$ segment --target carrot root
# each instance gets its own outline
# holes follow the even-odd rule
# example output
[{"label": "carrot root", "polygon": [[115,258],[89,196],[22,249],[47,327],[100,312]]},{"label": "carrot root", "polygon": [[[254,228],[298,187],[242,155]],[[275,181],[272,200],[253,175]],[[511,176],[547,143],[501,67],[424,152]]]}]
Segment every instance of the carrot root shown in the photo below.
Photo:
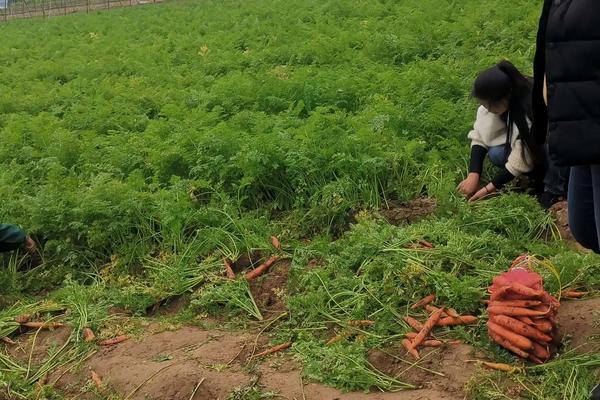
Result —
[{"label": "carrot root", "polygon": [[507,364],[499,363],[486,362],[482,362],[483,365],[491,369],[510,373],[514,372],[519,369],[515,367]]},{"label": "carrot root", "polygon": [[110,346],[118,344],[123,342],[129,339],[130,338],[126,335],[121,335],[112,339],[104,340],[97,343],[101,346]]},{"label": "carrot root", "polygon": [[98,390],[102,391],[103,389],[103,384],[101,379],[99,375],[93,370],[91,370],[91,379]]},{"label": "carrot root", "polygon": [[417,331],[421,331],[423,328],[423,324],[414,318],[409,316],[405,316],[403,319],[410,327]]},{"label": "carrot root", "polygon": [[95,335],[93,331],[89,328],[84,328],[82,333],[84,341],[87,342],[91,342],[95,340]]},{"label": "carrot root", "polygon": [[527,316],[531,317],[540,316],[544,316],[548,314],[548,311],[544,312],[521,307],[501,306],[492,306],[487,308],[490,315],[496,315],[519,316]]},{"label": "carrot root", "polygon": [[354,320],[348,322],[348,325],[354,327],[367,327],[371,326],[375,324],[375,321],[369,320]]},{"label": "carrot root", "polygon": [[251,271],[245,274],[245,279],[249,281],[254,279],[260,276],[264,273],[265,273],[267,269],[279,259],[279,256],[273,254],[270,258],[258,267]]},{"label": "carrot root", "polygon": [[252,357],[260,357],[272,354],[286,349],[292,346],[292,342],[287,342],[273,347],[262,352],[256,354]]},{"label": "carrot root", "polygon": [[420,358],[418,351],[413,347],[413,343],[412,341],[408,339],[405,339],[401,341],[403,346],[407,351],[410,354],[417,360]]},{"label": "carrot root", "polygon": [[506,341],[510,343],[516,347],[522,350],[527,351],[534,350],[533,342],[529,339],[517,333],[511,331],[495,323],[490,320],[487,324],[489,332],[492,332],[498,336],[502,337]]},{"label": "carrot root", "polygon": [[552,342],[552,337],[542,332],[533,326],[528,325],[514,318],[508,316],[502,315],[496,315],[491,317],[491,321],[511,331],[519,334],[525,337],[541,342]]},{"label": "carrot root", "polygon": [[11,345],[16,345],[17,343],[8,337],[2,337],[1,340],[5,343]]},{"label": "carrot root", "polygon": [[279,240],[276,236],[272,236],[270,237],[271,243],[275,249],[280,250],[281,250],[281,244]]},{"label": "carrot root", "polygon": [[223,259],[223,260],[227,278],[230,279],[235,279],[235,273],[233,270],[231,262],[226,258]]},{"label": "carrot root", "polygon": [[63,324],[55,322],[26,322],[21,324],[22,326],[34,329],[50,330],[62,327],[64,326]]},{"label": "carrot root", "polygon": [[468,315],[464,315],[457,318],[452,317],[448,317],[442,318],[438,321],[437,326],[449,326],[468,325],[477,323],[478,319],[477,317]]},{"label": "carrot root", "polygon": [[529,353],[526,352],[519,348],[515,346],[509,341],[505,339],[501,336],[492,331],[488,332],[491,338],[499,345],[519,356],[525,359],[529,357]]},{"label": "carrot root", "polygon": [[436,300],[436,295],[434,294],[430,294],[417,302],[410,307],[413,310],[423,307],[431,303]]},{"label": "carrot root", "polygon": [[411,343],[413,349],[417,348],[425,338],[431,331],[436,325],[440,319],[444,309],[440,309],[433,313],[426,322],[423,327],[415,338]]}]

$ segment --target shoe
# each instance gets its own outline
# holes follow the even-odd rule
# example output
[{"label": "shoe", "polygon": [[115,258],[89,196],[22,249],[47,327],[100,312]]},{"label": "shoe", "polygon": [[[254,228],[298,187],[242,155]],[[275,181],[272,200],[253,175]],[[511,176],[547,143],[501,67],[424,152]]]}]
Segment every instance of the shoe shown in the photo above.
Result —
[{"label": "shoe", "polygon": [[552,206],[563,199],[563,197],[549,192],[545,192],[538,196],[538,201],[542,207],[546,210],[550,209]]}]

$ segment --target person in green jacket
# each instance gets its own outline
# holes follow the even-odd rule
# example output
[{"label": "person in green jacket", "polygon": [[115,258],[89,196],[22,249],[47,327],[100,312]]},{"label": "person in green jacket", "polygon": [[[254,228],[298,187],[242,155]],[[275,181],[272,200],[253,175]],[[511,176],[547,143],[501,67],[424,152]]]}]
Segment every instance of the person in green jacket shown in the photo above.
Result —
[{"label": "person in green jacket", "polygon": [[26,250],[30,253],[34,253],[37,249],[37,246],[34,240],[25,233],[22,229],[15,225],[7,224],[0,224],[0,252],[10,252],[22,248]]}]

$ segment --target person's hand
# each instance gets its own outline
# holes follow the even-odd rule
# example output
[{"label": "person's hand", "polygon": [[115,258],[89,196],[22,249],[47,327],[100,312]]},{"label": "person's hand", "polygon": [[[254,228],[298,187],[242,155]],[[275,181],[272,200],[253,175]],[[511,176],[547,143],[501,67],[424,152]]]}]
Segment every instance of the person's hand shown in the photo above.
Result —
[{"label": "person's hand", "polygon": [[497,189],[492,182],[488,184],[474,194],[469,200],[469,202],[474,202],[492,194],[497,192]]},{"label": "person's hand", "polygon": [[469,173],[466,179],[465,179],[459,184],[457,188],[465,197],[470,198],[477,190],[479,183],[480,175],[476,173]]}]

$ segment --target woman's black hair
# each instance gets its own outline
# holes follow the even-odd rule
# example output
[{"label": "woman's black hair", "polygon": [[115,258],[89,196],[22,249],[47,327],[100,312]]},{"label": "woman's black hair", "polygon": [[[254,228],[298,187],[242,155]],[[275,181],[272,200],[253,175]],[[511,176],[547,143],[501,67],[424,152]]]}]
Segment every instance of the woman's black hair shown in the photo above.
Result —
[{"label": "woman's black hair", "polygon": [[507,120],[508,129],[507,144],[511,143],[514,124],[519,129],[519,137],[533,158],[534,163],[543,162],[540,153],[540,149],[530,130],[528,120],[532,121],[532,93],[533,83],[531,79],[525,76],[509,61],[503,60],[495,66],[480,73],[475,80],[472,93],[473,97],[489,103],[497,103],[505,99],[509,100],[509,108]]}]

